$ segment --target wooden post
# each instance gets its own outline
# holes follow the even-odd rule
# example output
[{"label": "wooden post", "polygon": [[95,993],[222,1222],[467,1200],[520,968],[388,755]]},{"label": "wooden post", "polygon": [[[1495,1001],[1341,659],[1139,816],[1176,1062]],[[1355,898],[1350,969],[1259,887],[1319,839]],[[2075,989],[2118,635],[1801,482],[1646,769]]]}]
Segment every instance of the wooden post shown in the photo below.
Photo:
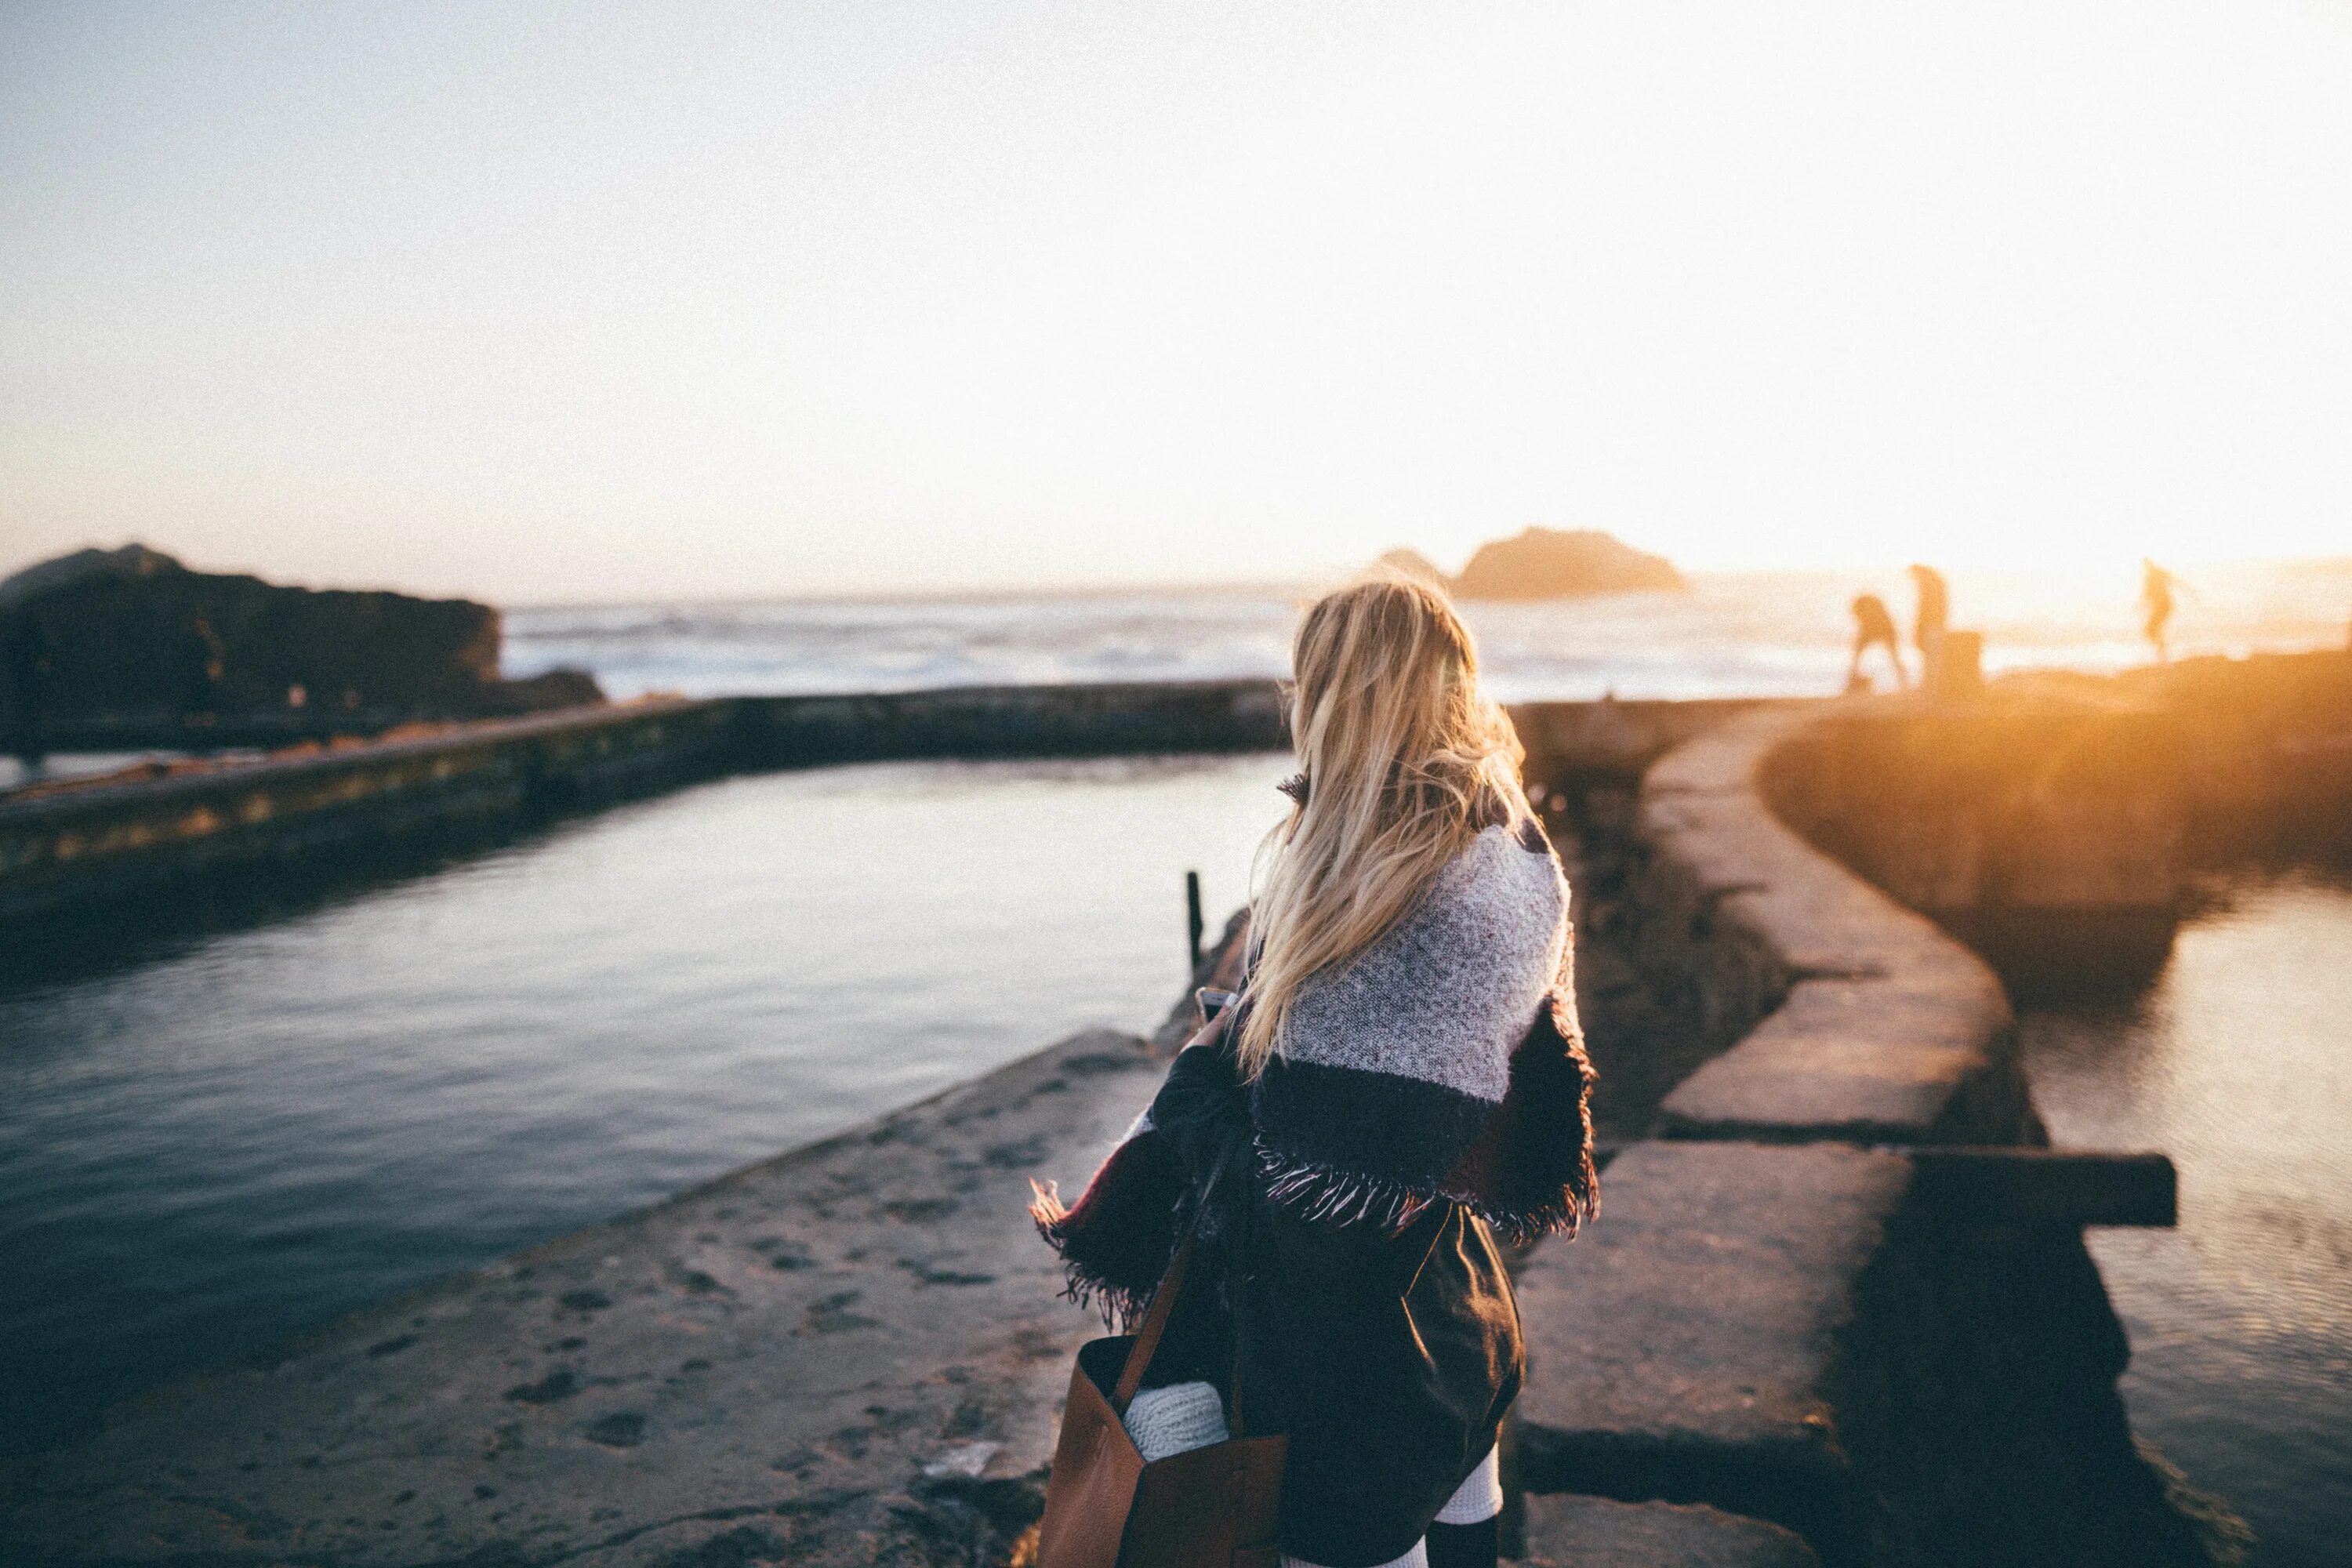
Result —
[{"label": "wooden post", "polygon": [[1188,920],[1188,943],[1192,973],[1198,974],[1202,960],[1202,941],[1204,926],[1200,879],[1198,870],[1188,870],[1185,877]]}]

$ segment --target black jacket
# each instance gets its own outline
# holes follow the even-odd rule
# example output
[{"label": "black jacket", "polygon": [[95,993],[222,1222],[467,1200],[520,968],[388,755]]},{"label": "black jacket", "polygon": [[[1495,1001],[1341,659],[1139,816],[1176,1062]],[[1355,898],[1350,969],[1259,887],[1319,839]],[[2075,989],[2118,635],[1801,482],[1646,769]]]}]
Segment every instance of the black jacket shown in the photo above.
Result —
[{"label": "black jacket", "polygon": [[1285,1552],[1329,1568],[1370,1568],[1408,1552],[1492,1446],[1525,1367],[1518,1315],[1501,1256],[1488,1225],[1461,1203],[1433,1202],[1402,1228],[1312,1220],[1265,1200],[1246,1156],[1250,1110],[1230,1052],[1222,1044],[1189,1047],[1174,1065],[1150,1114],[1183,1163],[1190,1213],[1206,1200],[1188,1279],[1146,1383],[1155,1385],[1202,1377],[1226,1390],[1244,1432],[1288,1434],[1280,1537]]}]

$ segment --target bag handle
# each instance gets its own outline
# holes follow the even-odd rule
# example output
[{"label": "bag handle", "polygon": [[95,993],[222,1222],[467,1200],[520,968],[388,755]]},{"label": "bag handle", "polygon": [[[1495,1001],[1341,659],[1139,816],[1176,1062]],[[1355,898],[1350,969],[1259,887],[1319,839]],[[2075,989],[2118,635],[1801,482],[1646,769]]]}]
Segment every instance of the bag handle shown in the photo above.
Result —
[{"label": "bag handle", "polygon": [[[1110,1399],[1113,1411],[1123,1420],[1157,1350],[1181,1289],[1192,1256],[1198,1229],[1227,1162],[1221,1161],[1204,1185],[1134,1339]],[[1236,1331],[1235,1359],[1232,1373],[1232,1401],[1234,1436],[1239,1436],[1239,1349]],[[1230,1022],[1241,1001],[1236,997],[1211,1023]]]},{"label": "bag handle", "polygon": [[[1113,1394],[1112,1407],[1122,1421],[1155,1352],[1189,1264],[1193,1240],[1192,1227],[1188,1226],[1135,1339]],[[1242,1412],[1240,1334],[1236,1324],[1228,1392],[1230,1436],[1234,1439],[1244,1437]]]},{"label": "bag handle", "polygon": [[1197,1209],[1175,1250],[1135,1337],[1110,1400],[1114,1412],[1123,1419],[1157,1349],[1182,1283],[1192,1254],[1198,1220]]}]

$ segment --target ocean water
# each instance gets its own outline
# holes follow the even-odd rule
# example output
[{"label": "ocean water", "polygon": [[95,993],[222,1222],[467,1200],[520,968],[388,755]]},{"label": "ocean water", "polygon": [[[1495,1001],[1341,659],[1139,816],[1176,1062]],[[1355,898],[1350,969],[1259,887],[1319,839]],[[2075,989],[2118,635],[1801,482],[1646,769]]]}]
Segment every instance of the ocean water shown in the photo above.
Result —
[{"label": "ocean water", "polygon": [[2179,1226],[2173,1231],[2094,1230],[2090,1246],[2129,1334],[2134,1359],[2122,1385],[2136,1427],[2199,1488],[2220,1496],[2254,1529],[2261,1568],[2338,1568],[2352,1558],[2352,875],[2304,871],[2220,878],[2208,889],[2211,907],[2182,930],[2168,965],[2144,994],[2123,1004],[2026,1010],[2020,1025],[2036,1100],[2060,1145],[2166,1151],[2180,1170]]},{"label": "ocean water", "polygon": [[1186,975],[1183,872],[1198,868],[1214,920],[1242,900],[1252,850],[1282,812],[1283,757],[864,765],[729,779],[612,810],[427,876],[376,886],[272,925],[183,941],[122,968],[0,994],[0,1452],[40,1445],[89,1421],[100,1405],[184,1369],[244,1352],[352,1307],[642,1205],[737,1166],[817,1139],[1093,1025],[1148,1032],[1182,992]]},{"label": "ocean water", "polygon": [[[515,609],[507,614],[506,670],[523,677],[565,664],[590,668],[615,698],[667,690],[695,696],[918,689],[935,686],[1282,676],[1303,590],[1238,589],[928,600],[852,600]],[[1494,689],[1507,700],[1829,694],[1843,687],[1852,634],[1848,604],[1858,592],[1877,592],[1906,619],[1912,599],[1899,573],[1701,574],[1687,593],[1628,595],[1528,605],[1465,604]],[[1984,631],[1988,671],[2042,666],[2105,671],[2145,661],[2131,574],[2089,582],[2021,573],[1983,572],[1953,574],[1954,626]],[[2343,647],[2352,625],[2352,560],[2217,566],[2192,574],[2173,628],[2176,655]]]},{"label": "ocean water", "polygon": [[[503,669],[520,678],[565,665],[590,669],[614,699],[667,691],[693,697],[909,689],[942,686],[1277,677],[1286,673],[1288,641],[1307,591],[1240,587],[920,599],[847,599],[520,607],[506,612]],[[1900,572],[1697,574],[1688,592],[1635,594],[1528,605],[1469,604],[1461,607],[1480,642],[1489,687],[1506,700],[1820,695],[1843,689],[1853,630],[1848,605],[1858,592],[1877,592],[1906,624],[1913,599]],[[1984,632],[1990,673],[2032,667],[2112,672],[2150,657],[2137,629],[2137,578],[2129,569],[2090,580],[2000,571],[1953,574],[1954,625]],[[2344,647],[2352,629],[2352,559],[2221,565],[2192,572],[2172,631],[2178,656]],[[137,757],[55,756],[35,773],[0,756],[0,793],[29,780],[99,772]],[[1883,689],[1893,682],[1880,655],[1868,668]]]}]

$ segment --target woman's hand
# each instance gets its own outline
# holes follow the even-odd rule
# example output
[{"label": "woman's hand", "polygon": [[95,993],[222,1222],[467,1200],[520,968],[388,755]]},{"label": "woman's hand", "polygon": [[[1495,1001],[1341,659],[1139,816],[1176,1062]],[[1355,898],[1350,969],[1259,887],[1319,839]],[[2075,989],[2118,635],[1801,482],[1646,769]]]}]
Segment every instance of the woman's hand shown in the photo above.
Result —
[{"label": "woman's hand", "polygon": [[1197,1046],[1215,1046],[1223,1040],[1236,1009],[1228,1005],[1187,1037],[1184,1047],[1188,1049]]}]

